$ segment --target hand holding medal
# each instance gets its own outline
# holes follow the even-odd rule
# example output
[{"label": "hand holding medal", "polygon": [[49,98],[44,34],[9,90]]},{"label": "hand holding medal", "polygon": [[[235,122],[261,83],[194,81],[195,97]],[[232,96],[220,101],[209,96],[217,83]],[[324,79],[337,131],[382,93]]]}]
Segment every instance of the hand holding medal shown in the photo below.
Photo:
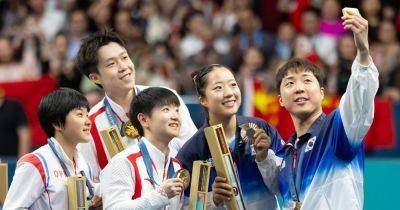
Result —
[{"label": "hand holding medal", "polygon": [[183,184],[183,190],[184,190],[189,186],[190,180],[190,174],[188,170],[184,169],[181,169],[176,172],[176,176],[174,177],[181,179]]},{"label": "hand holding medal", "polygon": [[251,147],[254,147],[254,149],[256,153],[256,157],[257,161],[261,161],[265,159],[268,153],[268,150],[271,144],[271,140],[269,136],[267,135],[263,129],[259,128],[256,124],[252,123],[248,123],[241,126],[241,133],[240,133],[243,140],[244,141],[250,143]]}]

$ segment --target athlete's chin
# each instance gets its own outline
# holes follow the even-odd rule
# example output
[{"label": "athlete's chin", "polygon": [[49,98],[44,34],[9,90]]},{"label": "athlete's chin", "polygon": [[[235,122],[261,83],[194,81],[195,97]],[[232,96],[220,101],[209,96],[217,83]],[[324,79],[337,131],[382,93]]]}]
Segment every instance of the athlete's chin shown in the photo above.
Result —
[{"label": "athlete's chin", "polygon": [[307,119],[311,116],[312,112],[313,111],[304,110],[299,111],[293,112],[293,114],[297,119],[301,119],[303,120]]}]

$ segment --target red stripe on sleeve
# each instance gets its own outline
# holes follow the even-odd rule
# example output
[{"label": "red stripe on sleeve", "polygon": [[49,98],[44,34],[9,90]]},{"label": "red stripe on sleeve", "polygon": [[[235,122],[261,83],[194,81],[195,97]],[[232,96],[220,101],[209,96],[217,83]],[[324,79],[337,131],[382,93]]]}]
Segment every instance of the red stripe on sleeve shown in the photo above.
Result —
[{"label": "red stripe on sleeve", "polygon": [[134,168],[135,178],[135,191],[132,197],[132,201],[133,200],[140,197],[141,195],[142,185],[139,172],[138,167],[136,163],[136,160],[137,158],[142,156],[141,152],[138,152],[133,154],[129,156],[128,155],[128,159],[131,163]]},{"label": "red stripe on sleeve", "polygon": [[20,158],[18,162],[17,163],[17,167],[25,163],[29,163],[33,165],[38,171],[41,177],[43,185],[46,186],[46,174],[44,170],[44,168],[41,161],[35,154],[31,153],[29,153]]}]

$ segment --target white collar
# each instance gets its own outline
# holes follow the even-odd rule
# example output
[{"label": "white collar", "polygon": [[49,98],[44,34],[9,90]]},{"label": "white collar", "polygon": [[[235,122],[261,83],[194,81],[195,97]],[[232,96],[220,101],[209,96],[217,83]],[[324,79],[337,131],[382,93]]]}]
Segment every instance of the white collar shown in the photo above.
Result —
[{"label": "white collar", "polygon": [[[144,142],[148,151],[149,155],[159,173],[160,173],[160,170],[163,170],[166,165],[168,169],[170,159],[171,159],[170,153],[169,153],[166,158],[165,154],[151,143],[144,137],[143,137],[139,140]],[[167,161],[167,162],[164,161],[168,160]]]},{"label": "white collar", "polygon": [[124,110],[120,105],[115,102],[106,94],[105,93],[105,97],[108,101],[110,105],[112,110],[113,110],[114,114],[118,115],[118,118],[124,122],[130,121],[129,120],[129,119],[126,112]]},{"label": "white collar", "polygon": [[[51,137],[50,140],[51,141],[53,142],[57,153],[62,161],[68,166],[74,168],[74,164],[72,160],[70,159],[69,158],[57,140],[53,137]],[[76,148],[74,148],[74,158],[76,164],[78,161],[78,153]]]}]

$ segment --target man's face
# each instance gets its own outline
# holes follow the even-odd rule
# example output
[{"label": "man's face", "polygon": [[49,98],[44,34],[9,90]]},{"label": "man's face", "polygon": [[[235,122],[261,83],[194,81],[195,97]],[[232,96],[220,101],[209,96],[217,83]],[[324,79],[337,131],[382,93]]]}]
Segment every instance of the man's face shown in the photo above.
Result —
[{"label": "man's face", "polygon": [[179,135],[181,123],[179,112],[179,107],[173,104],[168,105],[154,107],[152,111],[151,116],[146,116],[147,120],[147,125],[145,125],[150,131],[155,138],[159,137],[166,138],[168,142]]},{"label": "man's face", "polygon": [[110,43],[101,47],[98,52],[98,64],[97,68],[99,73],[94,73],[90,74],[89,78],[94,82],[101,85],[108,94],[118,93],[133,89],[134,88],[135,82],[135,70],[133,62],[131,61],[125,48],[114,42],[110,42]]},{"label": "man's face", "polygon": [[290,114],[298,119],[306,120],[309,117],[314,113],[322,111],[322,107],[321,103],[324,96],[324,88],[321,87],[317,79],[311,71],[299,69],[289,71],[287,75],[284,77],[280,86],[280,92],[279,99],[281,106],[286,108]]}]

